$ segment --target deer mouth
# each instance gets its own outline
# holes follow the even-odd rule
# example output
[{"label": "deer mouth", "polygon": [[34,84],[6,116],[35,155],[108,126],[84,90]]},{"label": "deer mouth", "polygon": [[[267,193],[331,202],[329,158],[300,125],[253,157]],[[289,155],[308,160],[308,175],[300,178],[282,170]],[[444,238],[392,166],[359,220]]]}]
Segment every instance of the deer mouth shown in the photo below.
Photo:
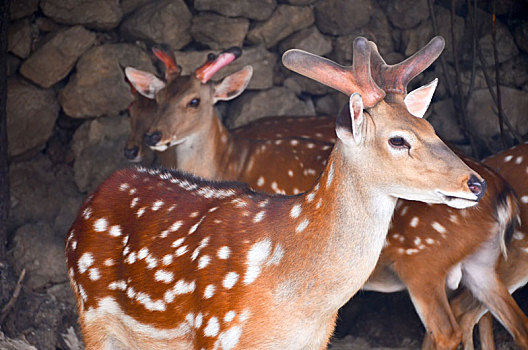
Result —
[{"label": "deer mouth", "polygon": [[177,139],[175,136],[174,138],[167,142],[164,142],[160,141],[157,145],[153,146],[150,146],[150,148],[156,151],[161,152],[165,151],[166,150],[171,147],[178,145],[184,142],[185,142],[186,138],[181,139]]},{"label": "deer mouth", "polygon": [[474,206],[478,203],[479,198],[473,194],[467,194],[462,192],[458,193],[452,193],[444,192],[440,190],[435,190],[435,192],[440,198],[442,203],[454,208],[462,209]]}]

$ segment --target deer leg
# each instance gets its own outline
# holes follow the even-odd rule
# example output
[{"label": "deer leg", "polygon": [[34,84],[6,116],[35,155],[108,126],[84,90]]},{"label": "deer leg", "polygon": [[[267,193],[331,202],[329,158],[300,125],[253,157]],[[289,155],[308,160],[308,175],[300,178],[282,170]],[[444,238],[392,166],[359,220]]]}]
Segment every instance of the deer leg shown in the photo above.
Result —
[{"label": "deer leg", "polygon": [[464,266],[464,283],[470,290],[476,298],[480,300],[511,334],[516,342],[521,348],[528,349],[528,319],[517,304],[502,281],[500,280],[494,267],[482,263],[482,259],[470,259]]},{"label": "deer leg", "polygon": [[482,350],[495,350],[495,347],[493,333],[493,326],[491,314],[488,312],[482,316],[478,323],[479,329],[479,336]]},{"label": "deer leg", "polygon": [[461,341],[461,332],[449,305],[444,284],[442,283],[424,283],[424,280],[410,281],[405,280],[406,284],[408,288],[412,301],[426,329],[427,333],[430,338],[425,340],[422,349],[429,347],[429,341],[434,349],[455,349]]}]

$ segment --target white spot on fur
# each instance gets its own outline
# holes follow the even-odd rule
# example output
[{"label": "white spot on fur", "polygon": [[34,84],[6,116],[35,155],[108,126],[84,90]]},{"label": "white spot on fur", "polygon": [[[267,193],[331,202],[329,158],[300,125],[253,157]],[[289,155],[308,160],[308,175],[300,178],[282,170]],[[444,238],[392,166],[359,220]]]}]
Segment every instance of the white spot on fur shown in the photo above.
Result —
[{"label": "white spot on fur", "polygon": [[137,259],[136,252],[131,252],[124,261],[128,263],[128,264],[132,264],[136,262],[136,257]]},{"label": "white spot on fur", "polygon": [[138,251],[137,258],[140,260],[145,259],[146,257],[149,253],[148,249],[145,246]]},{"label": "white spot on fur", "polygon": [[264,211],[260,211],[260,212],[256,214],[253,220],[254,223],[258,223],[258,222],[262,221],[262,220],[264,217],[266,212]]},{"label": "white spot on fur", "polygon": [[509,162],[513,157],[513,155],[509,155],[504,158],[504,162]]},{"label": "white spot on fur", "polygon": [[406,249],[405,252],[407,255],[411,255],[419,252],[419,250],[418,249],[410,248],[411,249]]},{"label": "white spot on fur", "polygon": [[226,246],[223,246],[218,250],[217,255],[219,259],[223,259],[224,260],[229,258],[230,254],[230,248]]},{"label": "white spot on fur", "polygon": [[187,246],[182,246],[178,248],[175,253],[178,257],[186,253],[187,251]]},{"label": "white spot on fur", "polygon": [[191,234],[195,232],[200,224],[202,223],[206,216],[204,215],[196,224],[191,227],[188,233],[189,234]]},{"label": "white spot on fur", "polygon": [[180,220],[179,220],[175,222],[170,226],[169,231],[174,232],[175,232],[182,226],[183,222]]},{"label": "white spot on fur", "polygon": [[437,232],[441,233],[445,233],[446,231],[445,227],[443,226],[439,223],[435,221],[431,225]]},{"label": "white spot on fur", "polygon": [[121,229],[119,225],[114,225],[110,227],[109,234],[114,237],[118,237],[122,234]]},{"label": "white spot on fur", "polygon": [[290,141],[290,144],[293,146],[297,146],[299,143],[299,141],[295,139],[294,139]]},{"label": "white spot on fur", "polygon": [[93,210],[89,207],[88,207],[84,209],[82,214],[84,218],[85,220],[86,218],[86,220],[90,218],[93,212]]},{"label": "white spot on fur", "polygon": [[301,213],[302,209],[300,204],[296,204],[291,208],[290,213],[290,217],[295,218],[299,217],[300,213]]},{"label": "white spot on fur", "polygon": [[328,188],[331,184],[333,180],[334,176],[334,171],[335,173],[334,167],[334,163],[331,163],[329,167],[328,175],[326,183],[326,187]]},{"label": "white spot on fur", "polygon": [[205,256],[201,256],[198,262],[198,269],[202,269],[206,267],[210,262],[211,258],[207,255],[203,255]]},{"label": "white spot on fur", "polygon": [[132,199],[130,206],[130,208],[134,208],[137,204],[139,200],[139,199],[140,198],[136,197]]},{"label": "white spot on fur", "polygon": [[522,163],[523,159],[523,158],[522,156],[518,156],[515,160],[515,163],[518,165]]},{"label": "white spot on fur", "polygon": [[105,218],[101,218],[97,220],[96,220],[94,224],[94,230],[97,232],[102,232],[106,231],[108,224],[107,220]]},{"label": "white spot on fur", "polygon": [[449,217],[449,220],[453,223],[457,224],[458,222],[458,218],[455,214],[451,214]]},{"label": "white spot on fur", "polygon": [[211,298],[214,295],[216,288],[214,285],[210,284],[205,288],[204,293],[204,298],[207,299]]},{"label": "white spot on fur", "polygon": [[261,266],[271,253],[271,247],[272,245],[270,239],[265,239],[252,245],[252,246],[248,252],[246,264],[248,265],[244,278],[244,284],[249,284],[255,281],[260,274],[261,270]]},{"label": "white spot on fur", "polygon": [[167,255],[163,256],[162,261],[163,265],[170,265],[172,263],[173,259],[173,258],[172,254],[165,254]]},{"label": "white spot on fur", "polygon": [[224,317],[224,322],[228,323],[232,321],[235,317],[236,316],[236,312],[231,310],[232,311],[227,312],[225,316]]},{"label": "white spot on fur", "polygon": [[515,231],[513,235],[513,239],[517,240],[521,240],[524,239],[524,235],[525,236],[523,232],[519,231]]},{"label": "white spot on fur", "polygon": [[164,203],[162,200],[158,200],[153,203],[152,210],[155,211],[159,210]]},{"label": "white spot on fur", "polygon": [[306,219],[302,221],[301,221],[297,227],[296,228],[296,232],[299,233],[305,230],[309,223],[309,221],[310,220]]},{"label": "white spot on fur", "polygon": [[409,225],[412,227],[417,227],[417,226],[419,222],[419,218],[417,217],[413,217],[410,222]]},{"label": "white spot on fur", "polygon": [[260,176],[257,181],[257,186],[261,187],[265,184],[265,180],[263,176]]},{"label": "white spot on fur", "polygon": [[284,255],[284,250],[279,242],[275,247],[270,259],[267,261],[266,265],[278,265],[282,259]]},{"label": "white spot on fur", "polygon": [[232,272],[227,273],[222,283],[222,284],[226,289],[230,289],[235,285],[239,278],[239,277],[238,273],[232,271]]},{"label": "white spot on fur", "polygon": [[89,267],[93,265],[94,261],[93,255],[90,253],[85,253],[79,258],[78,263],[79,272],[82,273],[86,272]]},{"label": "white spot on fur", "polygon": [[214,317],[214,316],[210,318],[208,323],[207,325],[204,329],[204,336],[212,337],[216,337],[219,331],[220,327],[217,317]]},{"label": "white spot on fur", "polygon": [[426,238],[425,241],[426,243],[431,245],[435,243],[436,241],[434,239],[430,238]]},{"label": "white spot on fur", "polygon": [[113,259],[109,258],[107,258],[106,260],[105,258],[104,265],[107,266],[113,266],[115,263]]},{"label": "white spot on fur", "polygon": [[240,337],[242,333],[242,328],[239,326],[235,326],[223,332],[219,335],[218,339],[223,350],[231,350],[235,348],[239,341]]},{"label": "white spot on fur", "polygon": [[101,276],[98,268],[93,268],[89,269],[89,276],[90,280],[94,281],[99,280]]},{"label": "white spot on fur", "polygon": [[291,178],[292,176],[293,178],[294,174],[292,170],[288,170],[288,174]]},{"label": "white spot on fur", "polygon": [[122,280],[118,280],[120,281],[115,281],[110,283],[107,287],[111,290],[118,290],[125,291],[127,287],[127,285],[126,281]]},{"label": "white spot on fur", "polygon": [[173,281],[174,277],[173,273],[172,272],[160,269],[156,271],[154,276],[156,281],[158,281],[166,283],[170,283]]},{"label": "white spot on fur", "polygon": [[147,208],[143,207],[139,209],[136,214],[138,218],[142,216],[144,213],[146,209]]},{"label": "white spot on fur", "polygon": [[527,204],[528,204],[528,195],[524,195],[526,196],[522,196],[520,199],[522,203]]},{"label": "white spot on fur", "polygon": [[184,242],[185,238],[183,237],[184,238],[180,238],[174,241],[171,245],[171,247],[176,248],[178,247]]}]

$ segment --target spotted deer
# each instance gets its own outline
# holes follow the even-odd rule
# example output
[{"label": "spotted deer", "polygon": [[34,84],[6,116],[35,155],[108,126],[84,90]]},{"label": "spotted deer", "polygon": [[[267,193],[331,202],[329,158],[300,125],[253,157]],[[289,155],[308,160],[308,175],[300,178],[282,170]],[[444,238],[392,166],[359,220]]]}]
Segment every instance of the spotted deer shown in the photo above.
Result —
[{"label": "spotted deer", "polygon": [[[226,129],[217,115],[213,105],[218,101],[232,99],[239,95],[246,87],[251,77],[252,68],[248,66],[216,83],[210,82],[210,78],[221,68],[236,58],[237,52],[231,49],[209,60],[188,77],[175,74],[164,82],[150,73],[140,71],[127,67],[125,71],[128,79],[134,86],[145,98],[154,99],[145,103],[155,104],[152,124],[149,131],[145,136],[145,142],[157,151],[164,151],[173,147],[176,161],[168,164],[163,162],[165,166],[176,168],[206,178],[218,180],[236,180],[245,182],[257,189],[273,193],[296,194],[309,189],[326,163],[332,145],[321,141],[296,138],[269,140],[250,139],[232,134]],[[137,119],[138,111],[130,110],[132,119]]]},{"label": "spotted deer", "polygon": [[[497,270],[500,279],[506,286],[508,292],[512,293],[528,283],[528,181],[526,181],[528,172],[528,144],[521,144],[483,160],[483,163],[500,173],[513,188],[516,192],[520,199],[520,226],[516,228],[509,246],[507,255],[500,257]],[[474,348],[473,341],[473,326],[478,322],[482,350],[494,350],[493,332],[491,320],[486,304],[476,300],[469,291],[465,291],[453,299],[451,303],[453,311],[459,321],[463,334],[464,349],[469,350]],[[500,305],[499,311],[489,308],[491,312],[513,336],[519,346],[524,349],[528,349],[528,326],[526,318],[519,310],[509,311],[513,308],[507,303]],[[497,315],[498,313],[509,315],[506,319]],[[516,326],[522,323],[523,327]],[[507,293],[504,289],[501,293]]]},{"label": "spotted deer", "polygon": [[397,198],[447,204],[456,208],[473,207],[484,194],[484,180],[459,159],[437,136],[428,122],[413,116],[402,106],[384,100],[385,94],[372,79],[370,74],[370,46],[365,38],[356,38],[353,48],[354,66],[343,67],[325,59],[299,51],[288,51],[283,57],[284,65],[336,88],[350,96],[349,106],[338,115],[336,127],[337,140],[324,171],[310,190],[298,196],[277,196],[252,191],[248,186],[238,183],[212,182],[174,171],[138,168],[119,170],[108,178],[84,203],[65,241],[68,271],[77,302],[80,321],[87,349],[121,348],[134,349],[324,349],[333,329],[338,309],[363,285],[373,269],[383,246]]}]

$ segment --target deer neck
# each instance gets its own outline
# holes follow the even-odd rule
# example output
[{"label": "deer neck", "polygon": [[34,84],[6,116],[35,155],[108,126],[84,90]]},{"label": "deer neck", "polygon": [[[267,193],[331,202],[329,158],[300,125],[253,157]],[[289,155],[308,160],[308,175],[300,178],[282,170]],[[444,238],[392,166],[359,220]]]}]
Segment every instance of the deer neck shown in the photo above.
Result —
[{"label": "deer neck", "polygon": [[229,164],[233,155],[238,152],[238,148],[233,137],[222,123],[213,107],[212,113],[212,118],[207,118],[207,122],[203,123],[198,131],[187,137],[186,141],[176,147],[176,154],[178,162],[178,169],[209,179],[220,180],[237,180],[233,170],[229,171]]},{"label": "deer neck", "polygon": [[[310,256],[301,264],[297,263],[298,270],[293,275],[306,275],[306,279],[300,278],[299,281],[309,281],[308,285],[299,285],[299,291],[309,291],[303,297],[311,297],[319,301],[319,305],[313,305],[330,312],[343,305],[365,282],[373,270],[383,247],[397,199],[381,192],[374,187],[367,185],[371,182],[368,172],[354,164],[349,158],[343,155],[343,144],[337,143],[326,168],[315,187],[303,196],[292,199],[302,206],[308,206],[305,221],[310,223],[303,235],[297,235],[290,241],[292,245],[312,247]],[[319,281],[314,281],[310,276],[325,276]]]}]

